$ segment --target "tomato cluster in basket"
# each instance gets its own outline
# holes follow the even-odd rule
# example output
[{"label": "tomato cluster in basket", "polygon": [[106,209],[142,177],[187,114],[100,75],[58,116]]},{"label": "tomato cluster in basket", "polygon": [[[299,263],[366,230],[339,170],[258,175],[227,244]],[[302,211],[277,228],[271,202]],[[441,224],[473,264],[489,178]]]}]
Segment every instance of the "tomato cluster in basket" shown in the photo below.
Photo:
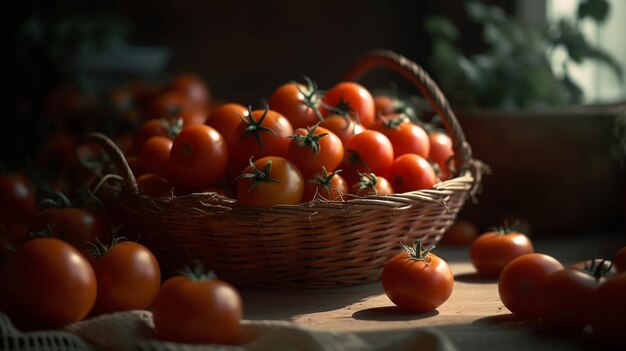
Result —
[{"label": "tomato cluster in basket", "polygon": [[187,106],[180,106],[177,114],[166,117],[156,114],[142,124],[135,135],[133,151],[128,154],[127,161],[137,180],[140,193],[148,196],[161,197],[213,191],[239,200],[241,204],[267,207],[279,204],[297,204],[315,199],[340,200],[369,195],[385,195],[432,188],[439,181],[449,179],[453,168],[453,147],[451,138],[443,131],[433,131],[417,119],[413,110],[397,98],[387,95],[373,96],[366,88],[355,82],[343,81],[323,92],[307,77],[306,83],[288,82],[273,91],[266,106],[256,109],[233,102],[222,104],[211,111],[206,118],[185,119]]}]

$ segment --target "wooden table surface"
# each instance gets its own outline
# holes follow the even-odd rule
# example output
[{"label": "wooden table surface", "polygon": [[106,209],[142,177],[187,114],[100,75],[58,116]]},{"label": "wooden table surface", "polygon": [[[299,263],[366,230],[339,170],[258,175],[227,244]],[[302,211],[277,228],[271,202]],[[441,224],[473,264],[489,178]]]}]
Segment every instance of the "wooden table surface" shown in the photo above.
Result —
[{"label": "wooden table surface", "polygon": [[[455,276],[454,290],[449,300],[432,313],[418,314],[405,313],[396,308],[384,293],[380,281],[357,286],[325,289],[242,289],[244,304],[244,318],[252,320],[286,320],[317,330],[357,333],[366,337],[379,338],[392,335],[397,331],[417,328],[434,327],[444,332],[461,349],[490,349],[506,347],[507,351],[527,349],[585,349],[592,346],[588,337],[583,333],[579,335],[553,335],[542,332],[537,323],[517,321],[499,299],[496,280],[487,280],[477,277],[469,259],[468,248],[452,248],[440,247],[435,250],[439,256],[448,261]],[[611,252],[626,244],[626,234],[620,235],[591,235],[545,240],[535,239],[535,251],[548,254],[558,259],[566,266],[596,254]]]}]

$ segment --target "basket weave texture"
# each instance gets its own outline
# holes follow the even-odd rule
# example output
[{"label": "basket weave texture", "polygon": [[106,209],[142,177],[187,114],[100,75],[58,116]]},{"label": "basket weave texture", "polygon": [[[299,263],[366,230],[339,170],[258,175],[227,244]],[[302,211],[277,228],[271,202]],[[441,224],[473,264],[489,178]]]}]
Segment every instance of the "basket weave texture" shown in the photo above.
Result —
[{"label": "basket weave texture", "polygon": [[85,136],[83,143],[99,143],[112,155],[124,180],[124,184],[119,191],[101,192],[100,197],[129,230],[141,235],[141,242],[153,251],[159,260],[165,275],[171,274],[193,260],[199,260],[224,280],[240,286],[275,286],[324,287],[361,284],[379,279],[384,263],[399,250],[400,242],[408,243],[418,239],[427,244],[435,244],[454,220],[457,214],[480,180],[480,168],[476,167],[462,130],[444,95],[421,67],[408,59],[389,51],[375,51],[359,60],[345,76],[345,80],[356,80],[372,68],[385,67],[396,71],[412,82],[429,101],[433,109],[440,117],[453,142],[457,172],[454,178],[437,184],[431,189],[384,196],[371,196],[343,201],[329,201],[321,199],[297,205],[278,205],[271,208],[259,208],[241,205],[235,200],[210,192],[167,198],[151,198],[138,194],[135,179],[122,154],[109,139],[99,133]]}]

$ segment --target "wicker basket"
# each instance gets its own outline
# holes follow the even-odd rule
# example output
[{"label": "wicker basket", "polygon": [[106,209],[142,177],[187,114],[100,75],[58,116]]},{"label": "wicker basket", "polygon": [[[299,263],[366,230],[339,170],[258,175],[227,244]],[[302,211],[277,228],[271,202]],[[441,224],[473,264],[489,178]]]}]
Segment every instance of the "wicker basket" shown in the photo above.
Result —
[{"label": "wicker basket", "polygon": [[271,208],[258,208],[240,205],[237,201],[214,193],[201,193],[169,198],[154,198],[138,195],[136,182],[123,156],[110,140],[99,134],[89,134],[84,139],[85,143],[97,142],[113,155],[125,183],[120,191],[103,193],[99,196],[130,230],[141,235],[141,241],[155,253],[166,276],[197,258],[216,273],[220,278],[240,286],[277,286],[322,287],[361,284],[379,279],[383,265],[393,254],[397,253],[401,242],[409,243],[419,238],[426,243],[435,244],[450,225],[480,179],[480,169],[474,166],[470,148],[445,96],[422,68],[408,59],[388,51],[376,51],[359,60],[346,76],[346,80],[355,80],[368,70],[379,66],[393,69],[411,81],[430,102],[434,110],[441,118],[454,143],[455,163],[460,166],[455,178],[438,184],[431,189],[386,196],[372,196],[344,201],[314,201],[297,205],[278,205]]}]

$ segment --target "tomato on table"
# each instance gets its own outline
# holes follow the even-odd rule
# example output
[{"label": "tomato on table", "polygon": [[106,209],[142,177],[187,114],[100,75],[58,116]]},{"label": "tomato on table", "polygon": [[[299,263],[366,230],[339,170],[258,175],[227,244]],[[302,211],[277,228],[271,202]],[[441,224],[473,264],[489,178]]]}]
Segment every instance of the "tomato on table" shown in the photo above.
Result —
[{"label": "tomato on table", "polygon": [[170,278],[163,283],[152,306],[153,318],[157,337],[163,340],[182,343],[226,344],[231,343],[238,332],[243,312],[242,300],[237,290],[229,284],[216,278],[211,272],[207,273],[197,268],[193,270],[187,269],[180,275]]},{"label": "tomato on table", "polygon": [[445,233],[440,241],[440,244],[448,246],[468,246],[478,237],[479,233],[478,229],[474,223],[470,221],[466,220],[458,220],[450,226],[450,227]]},{"label": "tomato on table", "polygon": [[522,233],[505,228],[495,230],[484,233],[477,237],[473,242],[470,248],[470,258],[479,275],[488,278],[497,278],[501,273],[505,266],[517,257],[533,252],[534,248],[529,238]]},{"label": "tomato on table", "polygon": [[161,273],[158,261],[149,249],[137,242],[125,241],[120,241],[120,238],[115,238],[109,247],[96,240],[93,244],[91,252],[92,258],[90,262],[94,270],[97,282],[97,298],[92,311],[94,315],[139,309],[146,309],[151,305],[157,294],[161,283]]},{"label": "tomato on table", "polygon": [[304,189],[304,179],[301,173],[295,165],[290,161],[281,157],[269,156],[254,161],[250,160],[249,164],[238,178],[237,183],[237,198],[241,204],[252,206],[269,207],[279,204],[297,204],[301,203]]},{"label": "tomato on table", "polygon": [[453,274],[447,262],[431,252],[432,248],[428,249],[424,248],[418,239],[411,247],[402,245],[404,251],[392,257],[385,265],[382,274],[382,283],[385,293],[393,303],[403,310],[416,313],[423,313],[433,311],[445,302],[451,295],[454,284]]},{"label": "tomato on table", "polygon": [[542,310],[540,302],[543,290],[543,286],[548,276],[553,273],[565,269],[559,261],[552,257],[544,254],[536,253],[530,253],[518,257],[506,265],[499,277],[498,286],[499,295],[504,305],[517,317],[521,319],[537,319],[542,317]]},{"label": "tomato on table", "polygon": [[68,324],[82,320],[91,310],[96,300],[97,288],[96,278],[93,269],[85,257],[75,248],[63,241],[55,238],[36,238],[22,245],[8,258],[3,267],[3,279],[8,282],[7,291],[9,314],[14,322],[27,328],[59,328]]},{"label": "tomato on table", "polygon": [[597,288],[604,282],[605,278],[599,273],[597,277],[587,271],[571,268],[559,270],[548,275],[544,282],[538,303],[540,304],[542,321],[551,329],[565,331],[576,330],[580,330],[590,322],[591,310],[591,305],[590,303]]}]

